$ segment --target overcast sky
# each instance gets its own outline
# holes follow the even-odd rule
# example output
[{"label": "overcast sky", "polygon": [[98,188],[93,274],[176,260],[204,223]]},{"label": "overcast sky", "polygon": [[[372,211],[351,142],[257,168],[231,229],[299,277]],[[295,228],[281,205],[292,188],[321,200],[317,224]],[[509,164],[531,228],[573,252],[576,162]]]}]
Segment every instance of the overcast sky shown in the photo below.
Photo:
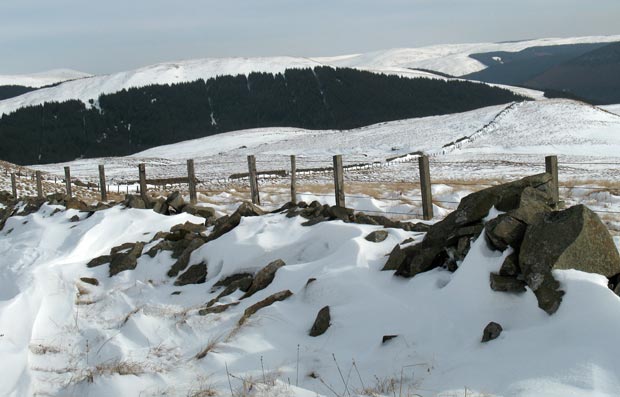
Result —
[{"label": "overcast sky", "polygon": [[346,54],[398,47],[412,47],[432,44],[514,40],[530,38],[620,34],[620,0],[313,0],[178,0],[0,0],[0,74],[30,73],[58,68],[69,68],[92,73],[108,73],[136,68],[157,62],[207,57],[284,55],[313,56]]}]

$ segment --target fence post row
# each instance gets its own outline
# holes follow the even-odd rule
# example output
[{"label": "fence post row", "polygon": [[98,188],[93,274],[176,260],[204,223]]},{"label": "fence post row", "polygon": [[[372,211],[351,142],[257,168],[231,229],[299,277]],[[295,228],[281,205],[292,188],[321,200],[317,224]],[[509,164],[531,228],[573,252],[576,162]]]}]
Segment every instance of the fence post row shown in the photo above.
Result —
[{"label": "fence post row", "polygon": [[345,206],[344,179],[343,172],[343,168],[342,155],[334,155],[333,158],[334,180],[336,206],[344,208]]},{"label": "fence post row", "polygon": [[556,154],[551,156],[545,156],[545,168],[547,173],[551,174],[552,178],[551,184],[552,188],[552,195],[553,205],[557,207],[559,203],[559,189],[558,166],[558,160]]},{"label": "fence post row", "polygon": [[72,198],[71,178],[70,173],[70,168],[69,166],[65,166],[64,169],[65,176],[66,194],[68,198]]},{"label": "fence post row", "polygon": [[256,160],[254,155],[250,155],[247,157],[248,163],[249,179],[250,183],[252,203],[256,205],[260,205],[260,199],[258,187],[258,183],[256,167]]},{"label": "fence post row", "polygon": [[150,200],[148,198],[147,193],[146,176],[145,165],[144,163],[140,163],[138,169],[139,167],[139,183],[140,195],[145,204],[145,205],[149,203]]},{"label": "fence post row", "polygon": [[188,180],[189,188],[190,204],[197,204],[196,181],[195,174],[194,161],[193,159],[187,159],[187,166]]},{"label": "fence post row", "polygon": [[428,156],[420,156],[418,160],[419,164],[420,182],[422,200],[423,218],[425,220],[431,220],[434,216],[433,212],[432,195],[430,173],[429,160]]},{"label": "fence post row", "polygon": [[291,164],[291,201],[294,205],[295,204],[297,203],[296,192],[296,158],[295,154],[290,156]]},{"label": "fence post row", "polygon": [[101,196],[101,200],[105,202],[106,200],[107,202],[107,192],[108,190],[106,186],[106,182],[104,165],[100,164],[98,167],[99,173],[99,181]]},{"label": "fence post row", "polygon": [[41,171],[36,171],[35,174],[36,181],[37,197],[40,198],[44,198],[43,193],[41,175]]},{"label": "fence post row", "polygon": [[16,177],[15,173],[11,173],[11,178],[12,194],[15,199],[17,199],[17,192]]}]

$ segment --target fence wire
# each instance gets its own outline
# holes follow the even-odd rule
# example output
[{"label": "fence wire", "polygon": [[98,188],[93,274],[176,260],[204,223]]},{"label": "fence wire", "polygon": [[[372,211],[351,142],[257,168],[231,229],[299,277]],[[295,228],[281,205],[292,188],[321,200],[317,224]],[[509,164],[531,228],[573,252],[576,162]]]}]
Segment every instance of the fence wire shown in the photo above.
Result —
[{"label": "fence wire", "polygon": [[[204,195],[218,195],[225,192],[226,187],[235,186],[236,193],[247,194],[251,192],[241,186],[248,184],[247,162],[239,161],[228,160],[200,161],[195,162],[197,190]],[[403,164],[417,157],[413,156],[403,161],[374,161],[361,157],[343,162],[342,177],[346,183],[368,184],[374,188],[396,184],[412,185],[412,189],[420,189],[418,176],[414,175],[409,179],[396,179],[380,177],[376,169]],[[334,184],[333,160],[301,156],[296,156],[296,177],[298,185],[310,190],[313,184]],[[261,187],[280,184],[290,178],[290,155],[273,155],[269,160],[257,158],[256,163],[266,167],[259,167],[257,177]],[[437,161],[431,158],[430,165],[441,167],[458,166],[459,169],[484,166],[529,167],[544,167],[544,163],[515,161],[493,160],[455,161]],[[153,180],[180,179],[187,178],[187,168],[185,162],[167,161],[165,165],[165,173],[158,168],[154,172],[148,173]],[[419,196],[381,197],[380,192],[366,195],[353,192],[344,196],[356,200],[374,199],[381,201],[398,202],[404,205],[424,202]],[[115,175],[107,178],[108,192],[132,193],[139,180]],[[620,171],[620,162],[606,161],[558,161],[558,168],[593,167],[608,167],[614,171]],[[500,182],[491,183],[462,180],[437,180],[433,185],[476,187],[488,187],[497,186]],[[578,189],[607,192],[616,191],[614,187],[585,184],[573,184],[562,182],[558,188],[565,190]],[[419,216],[419,213],[371,209],[355,209],[364,212],[408,216]],[[179,182],[154,184],[166,190],[177,189],[182,190],[187,188],[188,182]],[[64,175],[60,176],[44,172],[41,179],[48,182],[52,180],[60,187],[64,186]],[[34,174],[18,169],[14,175],[21,180],[34,178]],[[262,194],[270,195],[271,201],[278,197],[287,197],[288,193],[263,191]],[[298,195],[308,194],[316,197],[327,198],[335,198],[334,194],[299,192]],[[231,164],[237,170],[241,170],[239,178],[235,179],[223,174],[231,171]],[[86,188],[92,191],[95,187],[89,186],[88,177],[72,176],[71,181],[86,181]],[[432,203],[439,204],[458,205],[460,201],[442,200],[435,198]],[[620,214],[620,211],[608,210],[593,210],[594,212],[604,214]],[[222,189],[212,188],[220,185]],[[80,169],[80,173],[86,172]]]}]

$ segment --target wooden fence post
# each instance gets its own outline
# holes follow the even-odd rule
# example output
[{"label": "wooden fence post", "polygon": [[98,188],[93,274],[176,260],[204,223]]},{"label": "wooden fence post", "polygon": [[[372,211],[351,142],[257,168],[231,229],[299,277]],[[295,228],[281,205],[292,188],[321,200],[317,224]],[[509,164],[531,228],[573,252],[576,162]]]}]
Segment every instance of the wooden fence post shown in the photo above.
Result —
[{"label": "wooden fence post", "polygon": [[248,161],[249,178],[250,182],[251,194],[252,203],[256,205],[260,205],[260,199],[258,185],[255,155],[250,155],[247,157]]},{"label": "wooden fence post", "polygon": [[552,178],[551,182],[552,190],[552,195],[553,205],[557,207],[559,203],[559,189],[558,166],[558,160],[556,154],[551,156],[545,156],[545,168],[547,173],[551,174]]},{"label": "wooden fence post", "polygon": [[108,191],[106,183],[105,172],[104,166],[105,165],[102,164],[98,165],[99,177],[99,183],[100,187],[101,199],[103,201],[107,201],[107,191]]},{"label": "wooden fence post", "polygon": [[145,164],[140,162],[139,167],[139,181],[140,195],[146,206],[148,206],[148,205],[150,201],[147,194],[146,173],[145,168]]},{"label": "wooden fence post", "polygon": [[12,194],[15,200],[16,198],[17,200],[17,190],[16,177],[15,173],[11,173],[11,178]]},{"label": "wooden fence post", "polygon": [[428,156],[419,156],[419,163],[420,183],[422,200],[423,218],[425,220],[431,220],[434,216],[433,212],[432,195],[430,173],[429,160]]},{"label": "wooden fence post", "polygon": [[195,174],[194,161],[193,159],[187,159],[187,168],[189,188],[190,204],[197,204],[196,181]]},{"label": "wooden fence post", "polygon": [[296,194],[296,158],[295,154],[290,156],[291,164],[291,201],[294,205],[295,204],[297,203]]},{"label": "wooden fence post", "polygon": [[36,182],[37,196],[38,198],[42,198],[44,197],[43,193],[41,175],[41,171],[36,171],[35,174]]},{"label": "wooden fence post", "polygon": [[65,176],[66,194],[68,198],[72,198],[71,175],[70,177],[70,167],[65,165],[64,170]]},{"label": "wooden fence post", "polygon": [[345,207],[344,179],[343,170],[342,155],[334,155],[333,158],[334,178],[335,198],[337,207]]}]

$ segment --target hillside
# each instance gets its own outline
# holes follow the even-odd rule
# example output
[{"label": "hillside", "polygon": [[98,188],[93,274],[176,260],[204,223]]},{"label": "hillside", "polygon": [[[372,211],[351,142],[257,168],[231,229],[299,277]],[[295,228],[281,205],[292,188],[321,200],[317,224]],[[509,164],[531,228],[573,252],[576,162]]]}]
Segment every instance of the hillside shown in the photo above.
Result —
[{"label": "hillside", "polygon": [[477,83],[436,79],[417,79],[366,72],[353,69],[335,69],[324,67],[310,69],[288,69],[282,74],[253,73],[249,75],[225,76],[212,79],[172,85],[154,85],[101,96],[88,107],[76,100],[60,103],[53,103],[21,109],[0,119],[0,135],[9,149],[2,153],[3,159],[19,164],[48,163],[66,161],[81,157],[97,157],[126,155],[161,145],[225,132],[250,128],[286,126],[313,129],[350,129],[379,122],[467,111],[472,109],[527,99],[509,91]]},{"label": "hillside", "polygon": [[52,85],[67,81],[92,77],[92,75],[85,73],[68,69],[60,69],[43,72],[29,74],[11,75],[0,75],[0,86],[5,86],[12,85],[36,88]]},{"label": "hillside", "polygon": [[614,104],[620,102],[620,42],[616,42],[594,50],[556,66],[525,82],[526,86],[539,89],[544,89],[548,88],[566,91],[584,98],[595,104]]},{"label": "hillside", "polygon": [[[38,105],[48,102],[61,102],[75,99],[87,104],[91,100],[96,100],[100,95],[114,93],[122,90],[156,84],[172,84],[229,75],[248,74],[253,72],[280,73],[287,69],[296,68],[312,68],[317,66],[346,67],[370,71],[376,73],[395,74],[400,76],[442,78],[436,74],[411,69],[425,69],[444,73],[454,76],[462,76],[485,69],[487,65],[471,57],[472,54],[497,51],[516,52],[532,47],[620,41],[620,36],[594,36],[590,37],[540,39],[505,43],[484,43],[439,45],[416,48],[391,49],[367,53],[328,57],[280,57],[201,59],[162,63],[124,72],[108,75],[94,76],[62,84],[58,87],[48,88],[6,100],[0,101],[0,114],[6,114],[22,107]],[[30,85],[20,78],[10,75],[8,81],[0,85]],[[521,89],[519,93],[530,96],[535,94]]]},{"label": "hillside", "polygon": [[515,85],[522,85],[538,75],[547,71],[553,67],[605,46],[608,43],[589,43],[585,44],[556,45],[552,46],[530,47],[518,52],[501,51],[484,53],[472,54],[471,57],[478,60],[488,66],[483,70],[462,76],[464,78],[492,83]]}]

